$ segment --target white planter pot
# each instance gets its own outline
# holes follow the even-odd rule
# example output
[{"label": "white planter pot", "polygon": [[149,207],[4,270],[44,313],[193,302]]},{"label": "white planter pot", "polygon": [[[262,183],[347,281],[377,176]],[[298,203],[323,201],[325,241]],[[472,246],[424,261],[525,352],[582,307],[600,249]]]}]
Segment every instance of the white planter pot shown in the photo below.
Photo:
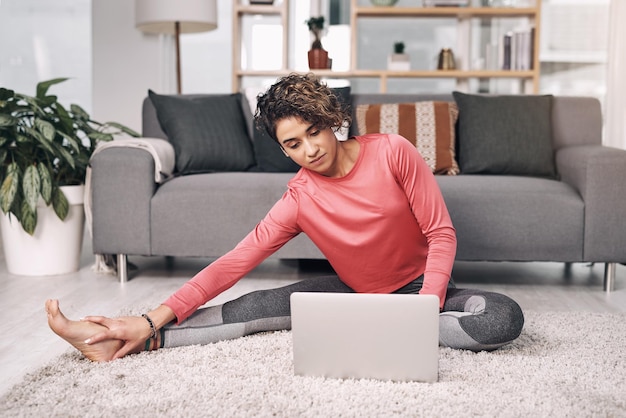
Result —
[{"label": "white planter pot", "polygon": [[410,71],[410,58],[408,54],[390,54],[388,57],[388,62],[387,66],[390,71]]},{"label": "white planter pot", "polygon": [[28,235],[17,220],[9,214],[0,216],[0,225],[6,262],[9,273],[17,275],[42,276],[65,274],[79,270],[84,227],[84,216],[83,201],[84,186],[79,186],[65,186],[61,187],[70,204],[68,215],[64,221],[59,220],[52,207],[47,207],[41,199],[37,209],[38,222],[33,236]]}]

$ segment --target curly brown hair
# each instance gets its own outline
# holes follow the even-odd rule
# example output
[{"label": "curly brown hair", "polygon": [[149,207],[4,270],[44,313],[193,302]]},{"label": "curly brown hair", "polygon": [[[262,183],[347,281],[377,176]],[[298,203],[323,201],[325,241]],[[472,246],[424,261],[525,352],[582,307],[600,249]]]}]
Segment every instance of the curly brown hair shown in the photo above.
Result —
[{"label": "curly brown hair", "polygon": [[276,142],[276,123],[285,118],[295,117],[312,124],[319,129],[331,128],[338,131],[344,124],[350,125],[352,119],[350,109],[341,102],[329,87],[324,84],[313,73],[303,74],[293,73],[281,78],[264,93],[259,94],[257,98],[257,106],[254,118],[258,129],[264,129]]}]

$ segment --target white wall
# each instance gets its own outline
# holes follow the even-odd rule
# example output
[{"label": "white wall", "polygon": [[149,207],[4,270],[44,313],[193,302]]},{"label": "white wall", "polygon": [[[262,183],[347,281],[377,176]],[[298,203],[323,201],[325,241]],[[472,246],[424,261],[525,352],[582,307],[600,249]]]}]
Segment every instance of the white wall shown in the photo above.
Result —
[{"label": "white wall", "polygon": [[71,104],[78,104],[90,114],[92,110],[91,93],[91,80],[91,0],[56,0],[52,3],[48,0],[0,0],[0,86],[28,95],[35,95],[36,86],[38,82],[55,78],[70,78],[66,82],[52,86],[49,93],[58,96],[60,103],[67,107]]},{"label": "white wall", "polygon": [[[175,83],[173,42],[157,35],[145,35],[134,27],[134,0],[92,0],[93,81],[93,119],[100,121],[114,121],[122,123],[136,130],[141,131],[141,104],[149,89],[165,94],[175,93]],[[181,56],[183,93],[228,93],[231,89],[231,30],[232,3],[227,0],[218,0],[218,29],[208,33],[185,35],[181,36]]]}]

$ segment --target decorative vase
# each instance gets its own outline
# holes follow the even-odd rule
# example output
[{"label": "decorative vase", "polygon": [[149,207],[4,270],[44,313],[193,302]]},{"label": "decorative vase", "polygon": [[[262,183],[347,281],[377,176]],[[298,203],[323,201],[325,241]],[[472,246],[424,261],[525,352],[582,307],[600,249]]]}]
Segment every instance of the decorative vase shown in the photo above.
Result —
[{"label": "decorative vase", "polygon": [[37,208],[37,226],[32,236],[25,232],[19,222],[10,214],[0,215],[0,225],[7,268],[8,272],[15,275],[44,276],[66,274],[79,270],[84,228],[84,185],[78,186],[66,186],[60,187],[69,202],[69,212],[64,222],[58,218],[52,207],[47,207],[41,198]]},{"label": "decorative vase", "polygon": [[456,65],[453,53],[450,48],[443,48],[439,53],[437,69],[440,70],[452,70],[456,69]]},{"label": "decorative vase", "polygon": [[328,52],[322,48],[313,48],[308,51],[308,58],[309,68],[313,70],[314,69],[329,69],[329,63]]}]

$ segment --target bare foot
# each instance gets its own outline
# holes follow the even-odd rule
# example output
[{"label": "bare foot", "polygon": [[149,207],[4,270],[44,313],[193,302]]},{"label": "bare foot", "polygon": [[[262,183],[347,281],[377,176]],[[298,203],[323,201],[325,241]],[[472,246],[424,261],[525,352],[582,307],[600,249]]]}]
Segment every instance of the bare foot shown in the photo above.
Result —
[{"label": "bare foot", "polygon": [[100,362],[111,360],[113,356],[122,346],[124,342],[117,340],[108,340],[90,345],[83,342],[88,338],[106,329],[106,327],[86,321],[72,321],[65,317],[60,310],[58,300],[46,300],[45,307],[48,318],[48,323],[51,329],[58,335],[77,349],[87,358],[93,361]]}]

